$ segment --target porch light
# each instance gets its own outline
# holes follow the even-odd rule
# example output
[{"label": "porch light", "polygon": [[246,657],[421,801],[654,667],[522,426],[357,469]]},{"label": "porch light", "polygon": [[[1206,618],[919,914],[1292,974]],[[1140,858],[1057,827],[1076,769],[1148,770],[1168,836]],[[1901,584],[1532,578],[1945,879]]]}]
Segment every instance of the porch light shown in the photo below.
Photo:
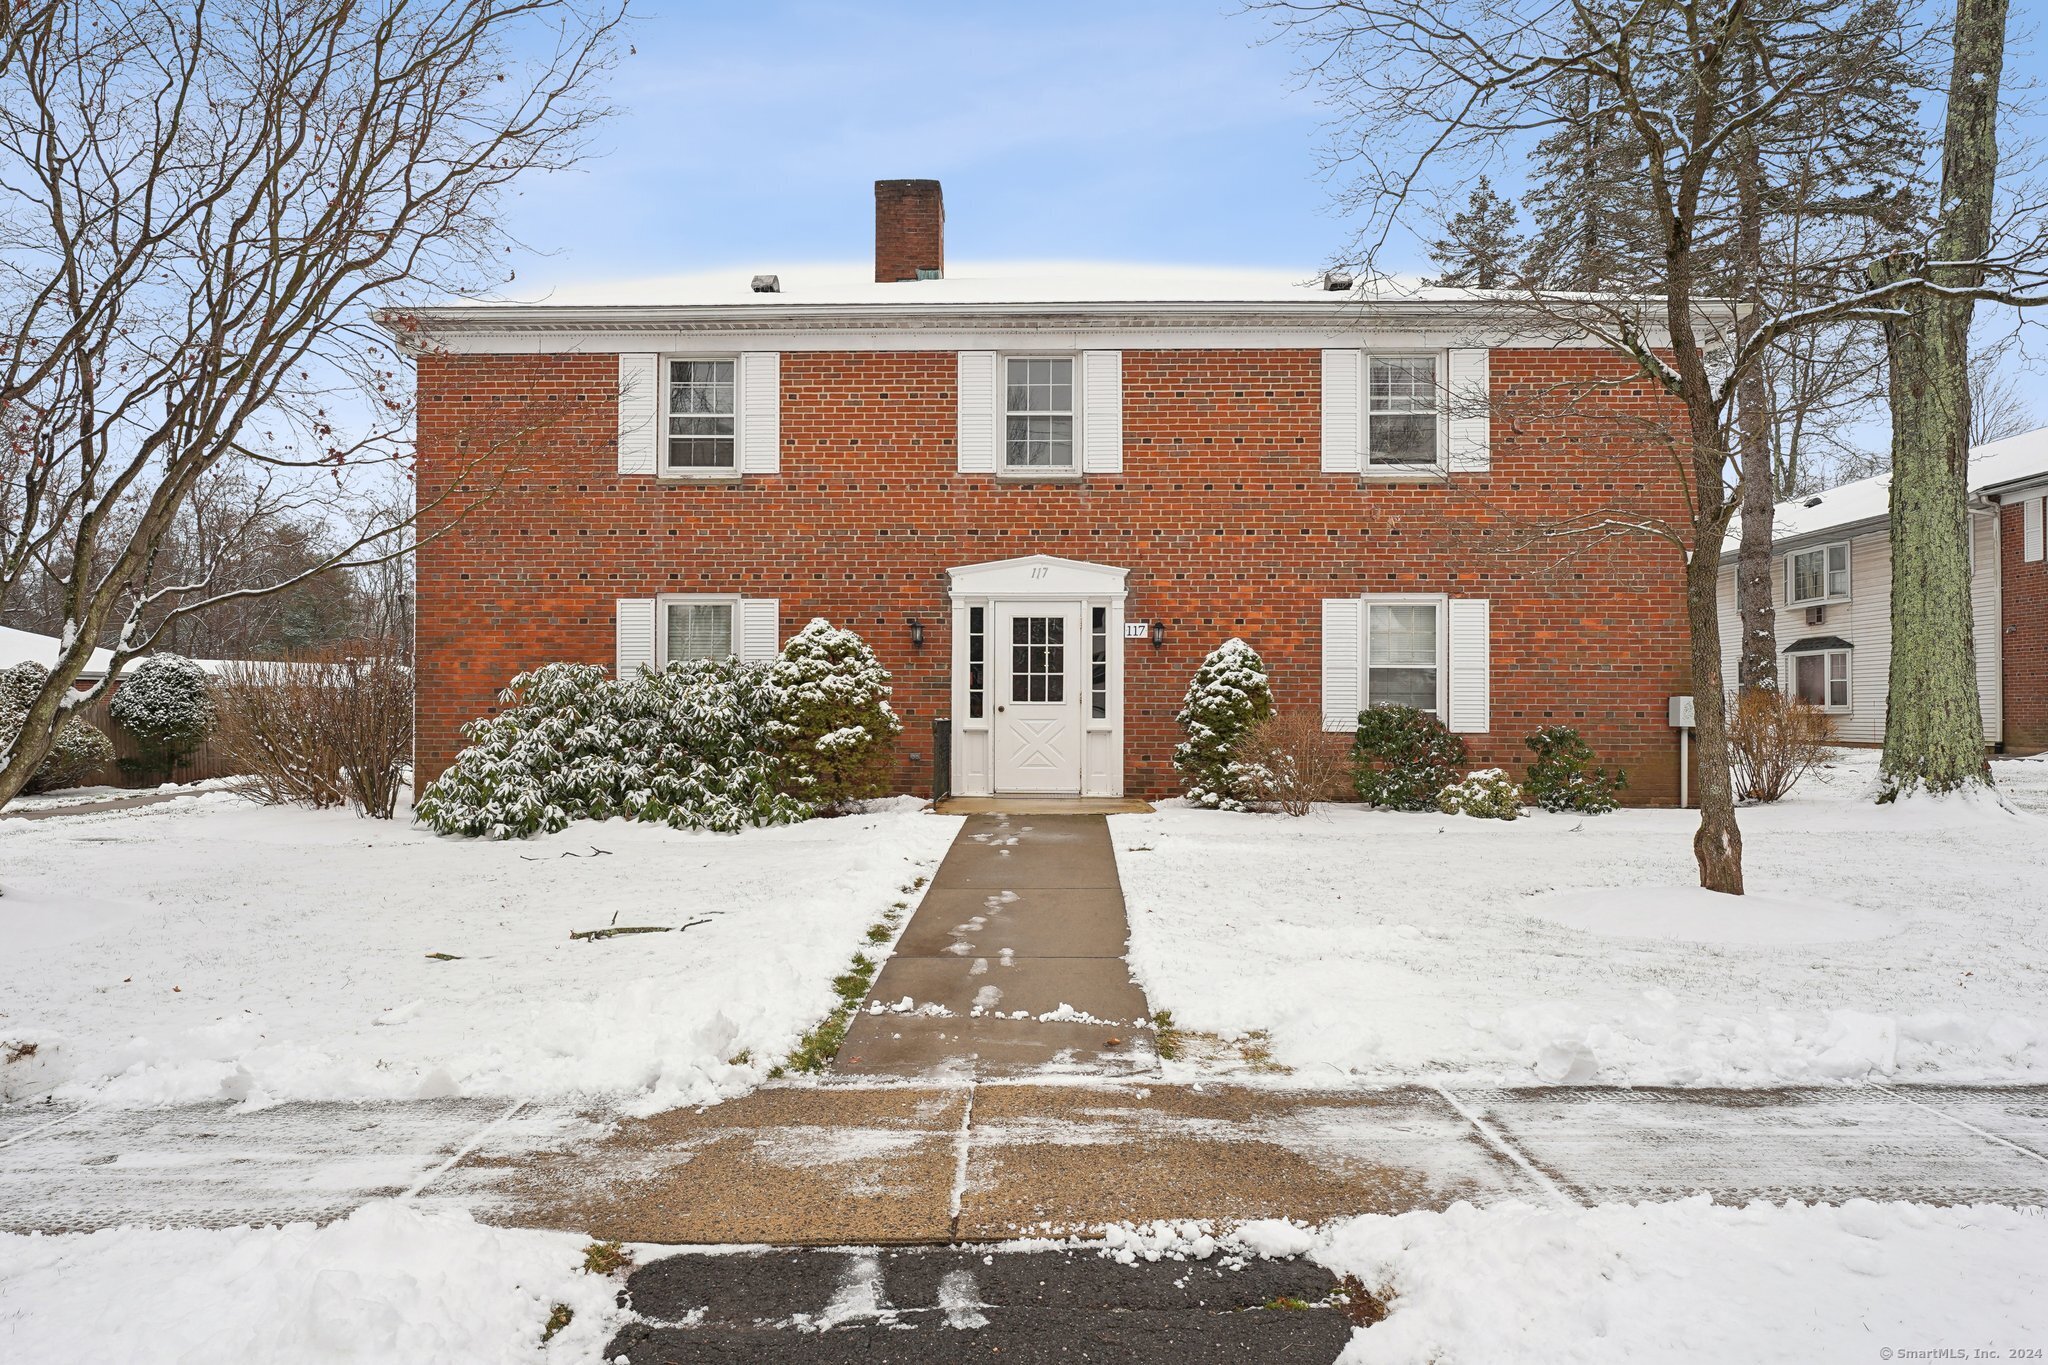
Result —
[{"label": "porch light", "polygon": [[1155,619],[1151,626],[1151,643],[1156,648],[1163,647],[1166,639],[1166,630],[1163,620]]},{"label": "porch light", "polygon": [[911,642],[914,648],[921,649],[924,643],[924,628],[920,619],[911,617],[908,622]]}]

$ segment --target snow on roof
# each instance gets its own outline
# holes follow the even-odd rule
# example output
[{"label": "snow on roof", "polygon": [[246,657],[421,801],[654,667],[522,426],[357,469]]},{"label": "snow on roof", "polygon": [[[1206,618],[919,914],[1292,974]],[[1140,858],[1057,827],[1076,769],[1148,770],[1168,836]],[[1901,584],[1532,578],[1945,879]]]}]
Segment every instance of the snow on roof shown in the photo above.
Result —
[{"label": "snow on roof", "polygon": [[[0,626],[0,668],[10,667],[23,662],[35,662],[47,669],[54,666],[59,656],[60,642],[56,637]],[[96,679],[104,675],[111,662],[112,654],[108,649],[98,648],[93,651],[85,671],[85,676]]]},{"label": "snow on roof", "polygon": [[[1882,518],[1888,515],[1890,477],[1888,473],[1845,484],[1825,492],[1782,502],[1775,507],[1773,539],[1781,542]],[[1972,494],[2025,479],[2048,476],[2048,426],[2028,433],[1974,447],[1970,459],[1969,489]],[[1730,528],[1727,545],[1732,548],[1739,544],[1739,521]]]},{"label": "snow on roof", "polygon": [[[1184,266],[1106,262],[957,262],[949,265],[943,279],[876,283],[870,263],[838,262],[778,265],[765,262],[757,266],[641,278],[564,284],[533,303],[578,307],[693,305],[744,306],[867,304],[931,304],[1271,302],[1356,302],[1364,295],[1427,302],[1461,301],[1488,298],[1484,291],[1425,287],[1417,277],[1399,277],[1368,290],[1325,291],[1318,270]],[[757,274],[773,274],[779,279],[779,292],[754,292],[751,282]]]},{"label": "snow on roof", "polygon": [[[60,642],[56,637],[0,626],[0,668],[6,668],[25,661],[34,661],[47,669],[53,667],[58,657]],[[94,649],[81,677],[94,681],[105,675],[112,661],[112,651],[103,647]],[[244,661],[206,658],[191,660],[208,674],[220,674],[232,665]],[[126,667],[132,668],[139,660],[131,659]]]}]

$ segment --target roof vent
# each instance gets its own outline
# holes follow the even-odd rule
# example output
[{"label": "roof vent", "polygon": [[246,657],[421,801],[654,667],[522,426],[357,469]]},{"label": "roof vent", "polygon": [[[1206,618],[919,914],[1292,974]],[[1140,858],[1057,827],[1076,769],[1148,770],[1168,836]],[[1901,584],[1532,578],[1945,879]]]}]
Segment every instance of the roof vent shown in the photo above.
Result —
[{"label": "roof vent", "polygon": [[1807,508],[1813,508],[1822,505],[1823,499],[1817,495],[1807,499],[1802,505]]},{"label": "roof vent", "polygon": [[1322,278],[1322,288],[1328,292],[1341,292],[1348,291],[1353,287],[1354,277],[1349,271],[1334,269],[1325,272]]},{"label": "roof vent", "polygon": [[775,274],[757,274],[752,277],[751,286],[752,292],[759,293],[781,293],[779,276]]}]

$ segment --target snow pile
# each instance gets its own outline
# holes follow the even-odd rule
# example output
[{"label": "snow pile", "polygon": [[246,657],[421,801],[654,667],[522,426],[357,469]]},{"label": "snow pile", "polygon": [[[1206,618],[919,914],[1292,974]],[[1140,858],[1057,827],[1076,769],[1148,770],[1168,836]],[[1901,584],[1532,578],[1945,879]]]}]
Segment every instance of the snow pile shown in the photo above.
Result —
[{"label": "snow pile", "polygon": [[[717,1100],[755,1085],[836,1002],[830,985],[869,926],[942,856],[960,821],[898,806],[847,818],[719,835],[617,821],[515,843],[448,840],[400,823],[362,821],[344,812],[258,807],[219,793],[129,811],[0,824],[0,1044],[35,1044],[23,1061],[0,1065],[0,1098],[43,1094],[127,1105],[230,1099],[258,1105],[281,1100],[628,1093],[639,1111]],[[671,931],[572,942],[570,933],[614,926],[665,926]]]},{"label": "snow pile", "polygon": [[[2048,1010],[2038,984],[2048,968],[2048,823],[2028,809],[2048,809],[2048,763],[1998,763],[2008,807],[1993,799],[1876,806],[1867,801],[1876,755],[1861,752],[1813,773],[1785,803],[1742,811],[1750,896],[1733,899],[1695,890],[1691,811],[1634,809],[1598,816],[1536,812],[1511,824],[1330,806],[1301,821],[1173,807],[1110,820],[1131,921],[1131,964],[1150,1001],[1188,1031],[1259,1039],[1264,1054],[1314,1082],[1434,1080],[1466,1084],[1572,1083],[1760,1085],[1881,1078],[2017,1083],[2048,1078]],[[1191,1075],[1224,1064],[1200,1047],[1168,1071]]]},{"label": "snow pile", "polygon": [[[581,1271],[583,1238],[567,1233],[504,1230],[476,1224],[465,1211],[427,1211],[383,1200],[328,1226],[166,1230],[126,1227],[83,1235],[0,1235],[0,1358],[16,1361],[117,1360],[132,1365],[179,1365],[202,1360],[214,1365],[377,1361],[424,1365],[596,1358],[623,1315],[616,1305],[617,1282]],[[544,1353],[540,1339],[555,1304],[574,1313]]]},{"label": "snow pile", "polygon": [[1354,1275],[1391,1309],[1383,1322],[1354,1332],[1344,1365],[1425,1365],[1432,1362],[1787,1361],[1864,1363],[1942,1348],[1978,1348],[1998,1355],[2048,1339],[2048,1219],[2008,1208],[1889,1204],[1717,1206],[1702,1195],[1682,1202],[1560,1210],[1518,1204],[1349,1219],[1319,1233],[1312,1255],[1339,1275]]}]

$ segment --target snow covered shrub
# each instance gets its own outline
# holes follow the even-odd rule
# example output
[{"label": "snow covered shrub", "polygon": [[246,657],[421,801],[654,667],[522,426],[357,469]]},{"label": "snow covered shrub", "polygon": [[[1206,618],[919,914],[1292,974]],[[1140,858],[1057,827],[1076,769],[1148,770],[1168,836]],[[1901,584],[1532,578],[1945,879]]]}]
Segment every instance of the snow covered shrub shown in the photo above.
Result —
[{"label": "snow covered shrub", "polygon": [[1273,714],[1250,728],[1232,749],[1232,767],[1248,781],[1252,802],[1259,808],[1297,817],[1309,815],[1315,802],[1343,799],[1349,795],[1341,747],[1323,732],[1319,717],[1311,711]]},{"label": "snow covered shrub", "polygon": [[798,781],[801,796],[824,812],[844,811],[852,802],[883,794],[889,775],[894,740],[902,727],[889,706],[890,677],[861,636],[816,617],[786,644],[770,673],[783,695],[782,719],[793,728],[788,749],[791,773]]},{"label": "snow covered shrub", "polygon": [[469,745],[415,802],[416,818],[438,832],[499,839],[559,830],[577,819],[625,818],[723,831],[804,820],[812,811],[806,802],[783,791],[790,784],[782,757],[793,729],[778,716],[784,700],[768,666],[729,659],[674,662],[662,671],[614,681],[601,666],[555,663],[515,677],[500,697],[508,709],[464,726]]},{"label": "snow covered shrub", "polygon": [[1258,654],[1241,639],[1232,637],[1207,656],[1189,684],[1177,720],[1187,738],[1174,751],[1173,764],[1182,776],[1188,799],[1196,805],[1225,810],[1246,810],[1255,798],[1251,773],[1234,761],[1233,750],[1246,733],[1274,712],[1266,666]]},{"label": "snow covered shrub", "polygon": [[1780,800],[1810,768],[1827,759],[1833,724],[1824,711],[1770,688],[1749,688],[1734,697],[1728,728],[1731,767],[1738,798],[1764,803]]},{"label": "snow covered shrub", "polygon": [[1439,718],[1411,707],[1380,704],[1360,713],[1352,752],[1355,788],[1361,800],[1373,806],[1402,811],[1436,810],[1438,793],[1458,780],[1467,760],[1463,740],[1447,730]]},{"label": "snow covered shrub", "polygon": [[169,780],[207,738],[216,717],[206,674],[195,662],[176,654],[154,654],[123,672],[110,703],[109,717],[137,740],[138,756],[120,761],[123,769],[142,777]]},{"label": "snow covered shrub", "polygon": [[[111,741],[98,729],[76,715],[61,722],[51,748],[23,789],[29,795],[77,786],[114,761],[115,755]],[[0,672],[0,741],[12,741],[22,730],[29,708],[48,675],[48,670],[34,661],[25,661]]]},{"label": "snow covered shrub", "polygon": [[1447,814],[1459,814],[1482,818],[1513,820],[1519,817],[1524,801],[1523,791],[1502,769],[1492,768],[1471,772],[1463,779],[1443,788],[1437,799],[1437,808]]},{"label": "snow covered shrub", "polygon": [[1530,799],[1545,812],[1609,813],[1618,805],[1618,793],[1628,785],[1625,771],[1591,767],[1594,752],[1574,728],[1564,725],[1545,726],[1527,737],[1524,742],[1534,755],[1522,786]]}]

